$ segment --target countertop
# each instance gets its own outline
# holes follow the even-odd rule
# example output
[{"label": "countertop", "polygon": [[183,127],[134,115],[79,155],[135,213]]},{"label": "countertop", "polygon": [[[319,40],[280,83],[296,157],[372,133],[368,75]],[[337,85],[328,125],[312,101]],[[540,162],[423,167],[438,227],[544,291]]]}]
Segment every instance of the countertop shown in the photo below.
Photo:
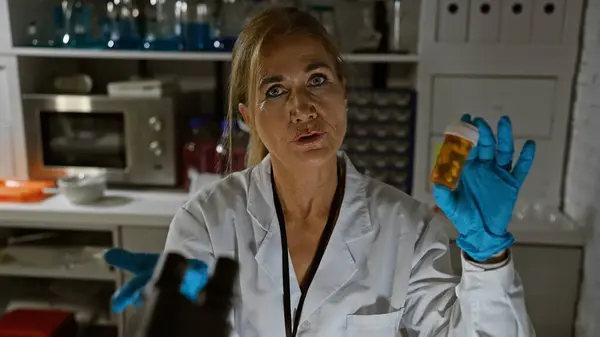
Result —
[{"label": "countertop", "polygon": [[92,205],[72,205],[63,195],[57,195],[38,203],[0,203],[0,225],[17,222],[61,223],[87,225],[97,225],[159,226],[167,227],[176,212],[189,198],[188,192],[139,191],[109,190],[103,200]]},{"label": "countertop", "polygon": [[[64,196],[58,195],[38,203],[0,203],[0,227],[19,226],[38,226],[98,228],[120,226],[129,226],[168,227],[175,213],[189,198],[188,193],[177,192],[109,190],[105,199],[97,204],[83,206],[70,204]],[[572,224],[563,222],[535,224],[531,221],[515,219],[509,229],[514,235],[517,243],[526,244],[535,244],[578,247],[584,244],[584,236],[582,231]],[[450,221],[446,221],[445,226],[451,239],[456,239],[457,233]]]}]

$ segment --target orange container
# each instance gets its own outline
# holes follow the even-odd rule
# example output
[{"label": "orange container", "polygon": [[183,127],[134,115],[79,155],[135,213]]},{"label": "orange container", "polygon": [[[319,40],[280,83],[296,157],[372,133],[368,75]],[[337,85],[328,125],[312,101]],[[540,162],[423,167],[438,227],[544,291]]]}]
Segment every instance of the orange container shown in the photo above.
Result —
[{"label": "orange container", "polygon": [[37,181],[15,180],[0,180],[0,202],[39,202],[53,195],[44,190],[48,188],[53,188],[56,186],[54,182],[50,181]]}]

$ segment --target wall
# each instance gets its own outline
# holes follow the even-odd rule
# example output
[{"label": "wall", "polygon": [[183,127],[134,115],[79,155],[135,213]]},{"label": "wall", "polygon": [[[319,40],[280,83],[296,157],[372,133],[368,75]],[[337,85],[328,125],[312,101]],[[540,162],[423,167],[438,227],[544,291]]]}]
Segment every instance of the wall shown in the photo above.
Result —
[{"label": "wall", "polygon": [[600,336],[600,270],[598,263],[600,256],[600,217],[598,213],[600,209],[600,139],[597,134],[600,127],[600,0],[588,0],[583,31],[583,42],[578,73],[575,86],[575,100],[573,109],[571,139],[564,190],[564,211],[588,230],[588,243],[584,265],[584,279],[581,291],[581,298],[576,327],[577,336],[582,337]]}]

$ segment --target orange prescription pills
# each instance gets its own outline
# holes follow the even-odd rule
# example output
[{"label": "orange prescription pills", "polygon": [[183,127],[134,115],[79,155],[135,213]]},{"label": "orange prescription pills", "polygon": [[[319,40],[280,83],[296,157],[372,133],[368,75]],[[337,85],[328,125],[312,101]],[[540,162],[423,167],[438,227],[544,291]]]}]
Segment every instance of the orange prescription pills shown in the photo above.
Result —
[{"label": "orange prescription pills", "polygon": [[441,147],[434,167],[430,177],[431,182],[445,186],[453,191],[458,185],[459,179],[468,157],[471,149],[479,141],[479,133],[476,126],[463,122],[447,126],[445,133],[444,141]]}]

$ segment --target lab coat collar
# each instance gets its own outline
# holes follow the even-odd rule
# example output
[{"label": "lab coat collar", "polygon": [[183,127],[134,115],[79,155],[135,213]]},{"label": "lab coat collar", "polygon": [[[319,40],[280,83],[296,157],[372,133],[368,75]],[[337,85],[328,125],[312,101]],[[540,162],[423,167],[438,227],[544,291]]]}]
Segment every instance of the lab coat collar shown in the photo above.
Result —
[{"label": "lab coat collar", "polygon": [[[340,151],[338,155],[344,159],[346,166],[345,188],[340,215],[345,217],[352,215],[356,220],[352,224],[348,223],[343,228],[343,235],[347,242],[349,242],[369,232],[372,228],[367,207],[366,192],[366,179],[354,166],[346,154]],[[276,215],[272,191],[271,176],[272,168],[269,154],[261,162],[252,169],[251,178],[249,185],[247,210],[254,220],[256,225],[260,226],[265,232],[271,232],[271,226],[275,223]]]},{"label": "lab coat collar", "polygon": [[[369,213],[366,192],[367,179],[353,166],[349,159],[344,153],[340,153],[346,164],[345,189],[340,214],[335,228],[331,238],[305,302],[301,320],[305,321],[334,293],[345,285],[357,271],[361,261],[368,251],[370,240],[362,239],[373,229]],[[256,227],[263,235],[256,235],[257,251],[255,257],[257,262],[273,281],[273,285],[283,293],[281,259],[281,245],[279,226],[274,207],[271,179],[271,164],[268,156],[252,170],[248,196],[248,212],[253,217]],[[290,268],[291,292],[293,305],[297,304],[296,300],[300,297],[300,291],[293,268]]]}]

